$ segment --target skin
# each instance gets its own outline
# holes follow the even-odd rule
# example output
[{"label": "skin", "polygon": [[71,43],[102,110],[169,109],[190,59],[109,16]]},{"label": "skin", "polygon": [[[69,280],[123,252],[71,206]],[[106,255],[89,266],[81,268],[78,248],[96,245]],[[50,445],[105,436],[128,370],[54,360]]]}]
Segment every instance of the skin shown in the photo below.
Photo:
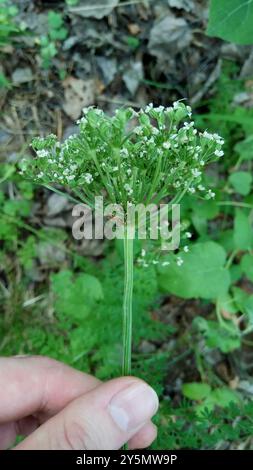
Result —
[{"label": "skin", "polygon": [[127,442],[130,449],[148,447],[156,437],[157,431],[150,417],[136,429],[132,431],[122,431],[111,418],[107,410],[107,406],[115,395],[128,387],[144,384],[141,380],[134,377],[123,377],[103,383],[91,376],[83,373],[50,358],[37,356],[0,358],[0,449],[6,449],[12,447],[18,434],[28,436],[14,449],[19,450],[45,449],[58,450],[70,450],[119,449]]}]

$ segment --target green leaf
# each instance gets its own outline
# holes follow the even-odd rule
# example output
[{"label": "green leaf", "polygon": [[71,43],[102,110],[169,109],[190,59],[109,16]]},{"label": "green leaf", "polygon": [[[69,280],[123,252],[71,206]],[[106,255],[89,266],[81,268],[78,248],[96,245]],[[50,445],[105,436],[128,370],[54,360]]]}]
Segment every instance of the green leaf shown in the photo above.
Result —
[{"label": "green leaf", "polygon": [[252,179],[252,175],[248,172],[240,171],[238,172],[232,173],[229,177],[229,181],[234,188],[236,192],[240,194],[245,196],[249,194],[251,189]]},{"label": "green leaf", "polygon": [[223,388],[218,388],[212,391],[210,397],[210,401],[214,403],[217,406],[224,408],[230,406],[231,403],[239,403],[240,399],[238,394],[234,391],[227,387],[221,387]]},{"label": "green leaf", "polygon": [[60,13],[56,13],[53,11],[49,11],[48,16],[48,23],[50,28],[54,29],[58,29],[62,26],[63,20],[62,16]]},{"label": "green leaf", "polygon": [[224,266],[226,255],[225,250],[215,242],[209,241],[202,243],[198,243],[192,246],[189,253],[182,254],[183,265],[179,266],[173,260],[170,265],[165,268],[159,268],[159,284],[162,290],[184,298],[196,298],[213,299],[225,294],[228,290],[230,283],[230,275],[228,270]]},{"label": "green leaf", "polygon": [[21,216],[25,217],[30,215],[31,207],[31,203],[30,201],[22,200],[11,200],[11,199],[6,201],[4,205],[3,210],[4,213],[13,217],[17,216]]},{"label": "green leaf", "polygon": [[199,330],[203,335],[206,341],[207,346],[211,348],[216,348],[220,349],[223,353],[227,353],[234,350],[239,348],[241,343],[239,335],[235,325],[233,323],[229,323],[231,332],[226,328],[222,326],[218,323],[214,321],[208,321],[201,317],[196,317],[193,323]]},{"label": "green leaf", "polygon": [[194,383],[187,383],[182,385],[182,392],[185,397],[190,399],[193,400],[202,400],[210,395],[211,391],[211,387],[208,384],[204,383],[198,383],[192,382]]},{"label": "green leaf", "polygon": [[13,17],[17,15],[19,11],[17,7],[14,5],[13,5],[9,7],[8,10],[8,14]]},{"label": "green leaf", "polygon": [[245,250],[245,251],[251,248],[253,244],[253,229],[251,225],[250,220],[248,216],[245,212],[240,209],[237,209],[236,212],[234,222],[234,248],[240,250]]},{"label": "green leaf", "polygon": [[220,310],[225,311],[231,314],[234,314],[238,312],[238,310],[234,303],[234,299],[232,298],[230,294],[226,294],[226,295],[221,297],[219,300],[219,304]]},{"label": "green leaf", "polygon": [[97,302],[103,298],[103,292],[102,287],[99,281],[96,277],[86,274],[80,274],[74,278],[72,272],[66,270],[56,274],[51,277],[52,290],[55,296],[55,307],[58,315],[74,320],[79,321],[83,319],[91,313]]},{"label": "green leaf", "polygon": [[253,44],[253,30],[252,26],[253,22],[253,4],[252,0],[211,0],[209,16],[209,21],[207,30],[207,34],[211,36],[216,36],[228,41],[240,44]]},{"label": "green leaf", "polygon": [[61,28],[59,29],[52,29],[49,33],[51,39],[54,40],[62,40],[66,39],[66,38],[68,34],[68,30],[65,28]]},{"label": "green leaf", "polygon": [[242,270],[248,279],[252,281],[253,283],[253,256],[249,254],[245,254],[242,258],[241,262],[241,266]]},{"label": "green leaf", "polygon": [[229,269],[230,274],[231,278],[231,282],[232,284],[235,283],[241,279],[242,275],[242,271],[241,266],[237,264],[233,264]]},{"label": "green leaf", "polygon": [[253,323],[253,295],[252,295],[248,297],[244,304],[245,314],[247,315],[249,322],[252,327]]},{"label": "green leaf", "polygon": [[248,292],[244,291],[244,290],[237,287],[233,287],[232,290],[234,297],[234,301],[239,311],[247,316],[248,320],[251,325],[253,324],[253,295],[249,295]]},{"label": "green leaf", "polygon": [[3,88],[11,88],[11,83],[6,77],[3,73],[0,73],[0,89]]},{"label": "green leaf", "polygon": [[29,236],[22,246],[18,251],[18,257],[22,266],[26,269],[31,269],[33,265],[33,261],[36,256],[36,249],[35,251],[36,245],[36,240],[34,236]]},{"label": "green leaf", "polygon": [[226,229],[228,230],[224,230],[219,233],[219,237],[218,240],[219,244],[221,244],[226,251],[227,252],[232,252],[234,249],[233,230],[231,229]]},{"label": "green leaf", "polygon": [[239,154],[241,158],[241,160],[252,160],[253,158],[253,137],[251,134],[249,137],[242,141],[236,144],[234,148]]}]

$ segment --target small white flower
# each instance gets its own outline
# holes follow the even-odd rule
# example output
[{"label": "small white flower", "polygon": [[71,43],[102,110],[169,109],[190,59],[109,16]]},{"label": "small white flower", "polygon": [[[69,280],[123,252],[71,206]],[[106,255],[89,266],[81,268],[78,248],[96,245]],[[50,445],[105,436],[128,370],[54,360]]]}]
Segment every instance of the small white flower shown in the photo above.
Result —
[{"label": "small white flower", "polygon": [[215,150],[214,154],[219,157],[223,156],[224,154],[225,153],[221,150]]},{"label": "small white flower", "polygon": [[186,106],[186,109],[188,113],[188,116],[191,117],[192,115],[192,110],[190,106]]},{"label": "small white flower", "polygon": [[189,187],[188,190],[189,193],[194,194],[196,191],[194,187]]},{"label": "small white flower", "polygon": [[168,142],[164,142],[163,144],[163,148],[166,149],[170,149],[171,145],[171,143],[167,141]]},{"label": "small white flower", "polygon": [[144,257],[145,257],[146,253],[146,251],[147,250],[143,249],[141,251],[141,256]]},{"label": "small white flower", "polygon": [[178,266],[181,266],[183,263],[184,262],[182,258],[181,257],[177,257],[177,261],[176,262]]},{"label": "small white flower", "polygon": [[85,181],[87,184],[91,184],[91,183],[93,180],[93,176],[89,173],[85,173],[84,177]]},{"label": "small white flower", "polygon": [[213,135],[214,140],[218,143],[216,144],[223,145],[224,145],[224,139],[216,133],[214,134]]},{"label": "small white flower", "polygon": [[84,115],[88,113],[93,107],[94,106],[90,106],[88,107],[84,107],[82,110],[82,111]]},{"label": "small white flower", "polygon": [[196,168],[191,170],[193,176],[197,178],[198,177],[201,175],[201,171],[200,171]]},{"label": "small white flower", "polygon": [[191,238],[192,237],[192,233],[190,232],[186,232],[185,234],[186,238]]},{"label": "small white flower", "polygon": [[184,122],[184,129],[188,130],[192,127],[194,126],[194,122],[193,121],[191,122]]},{"label": "small white flower", "polygon": [[205,165],[205,161],[204,160],[200,160],[200,162],[199,162],[201,166],[204,166]]},{"label": "small white flower", "polygon": [[134,130],[135,134],[140,135],[142,135],[143,131],[142,127],[140,126],[136,127]]},{"label": "small white flower", "polygon": [[185,251],[183,252],[187,252],[185,253],[189,252],[189,247],[188,246],[184,246],[183,250]]},{"label": "small white flower", "polygon": [[39,150],[36,152],[38,157],[41,158],[47,157],[49,154],[49,152],[47,150],[43,149],[41,150]]},{"label": "small white flower", "polygon": [[120,155],[125,158],[126,157],[129,155],[128,149],[126,148],[122,148],[120,151]]},{"label": "small white flower", "polygon": [[203,137],[204,137],[210,140],[214,140],[213,134],[210,133],[206,131],[204,131],[203,135],[202,133]]},{"label": "small white flower", "polygon": [[124,188],[127,192],[130,196],[133,192],[133,190],[129,184],[125,184],[124,187]]},{"label": "small white flower", "polygon": [[159,130],[155,127],[153,126],[151,130],[152,134],[157,135],[159,134]]},{"label": "small white flower", "polygon": [[173,106],[174,110],[176,110],[180,108],[180,102],[179,101],[175,101],[174,103],[173,101]]},{"label": "small white flower", "polygon": [[204,191],[205,189],[206,188],[202,185],[198,185],[198,190],[200,191]]},{"label": "small white flower", "polygon": [[215,193],[209,189],[207,195],[206,193],[206,198],[209,199],[213,199],[215,197]]},{"label": "small white flower", "polygon": [[162,264],[162,268],[163,267],[170,265],[170,262],[169,261],[165,261],[163,262],[162,262],[161,266]]},{"label": "small white flower", "polygon": [[81,124],[86,124],[88,122],[86,118],[84,117],[82,117],[82,118],[76,121],[76,122],[78,125]]},{"label": "small white flower", "polygon": [[156,111],[160,113],[164,111],[165,107],[164,109],[164,106],[160,105],[159,107],[154,108],[155,110]]},{"label": "small white flower", "polygon": [[148,113],[153,109],[153,103],[149,103],[145,108],[145,112]]},{"label": "small white flower", "polygon": [[75,179],[75,175],[70,175],[66,177],[68,181],[71,181]]},{"label": "small white flower", "polygon": [[156,260],[154,260],[152,261],[153,265],[157,265],[158,263],[158,261]]}]

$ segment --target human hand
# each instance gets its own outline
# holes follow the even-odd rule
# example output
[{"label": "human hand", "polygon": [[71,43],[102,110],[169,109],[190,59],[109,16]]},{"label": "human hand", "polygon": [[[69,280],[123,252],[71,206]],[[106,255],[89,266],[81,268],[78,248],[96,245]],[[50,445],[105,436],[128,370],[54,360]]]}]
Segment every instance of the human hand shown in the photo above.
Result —
[{"label": "human hand", "polygon": [[0,449],[6,449],[13,445],[18,434],[28,436],[14,449],[21,450],[115,450],[121,448],[123,444],[128,443],[128,449],[148,447],[156,437],[156,428],[151,419],[158,409],[158,399],[156,393],[146,384],[141,380],[134,377],[122,377],[103,383],[91,376],[78,371],[50,358],[37,356],[22,357],[0,358]]}]

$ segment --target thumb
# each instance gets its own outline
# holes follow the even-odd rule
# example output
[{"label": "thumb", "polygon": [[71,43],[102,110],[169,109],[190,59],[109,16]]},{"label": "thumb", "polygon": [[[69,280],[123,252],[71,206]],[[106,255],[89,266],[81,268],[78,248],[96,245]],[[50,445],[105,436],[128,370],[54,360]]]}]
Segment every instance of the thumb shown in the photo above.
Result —
[{"label": "thumb", "polygon": [[127,442],[147,424],[158,409],[158,399],[154,390],[141,380],[133,377],[125,377],[112,380],[101,385],[73,401],[63,410],[45,423],[14,449],[21,450],[44,449],[55,450],[114,450],[118,449]]}]

